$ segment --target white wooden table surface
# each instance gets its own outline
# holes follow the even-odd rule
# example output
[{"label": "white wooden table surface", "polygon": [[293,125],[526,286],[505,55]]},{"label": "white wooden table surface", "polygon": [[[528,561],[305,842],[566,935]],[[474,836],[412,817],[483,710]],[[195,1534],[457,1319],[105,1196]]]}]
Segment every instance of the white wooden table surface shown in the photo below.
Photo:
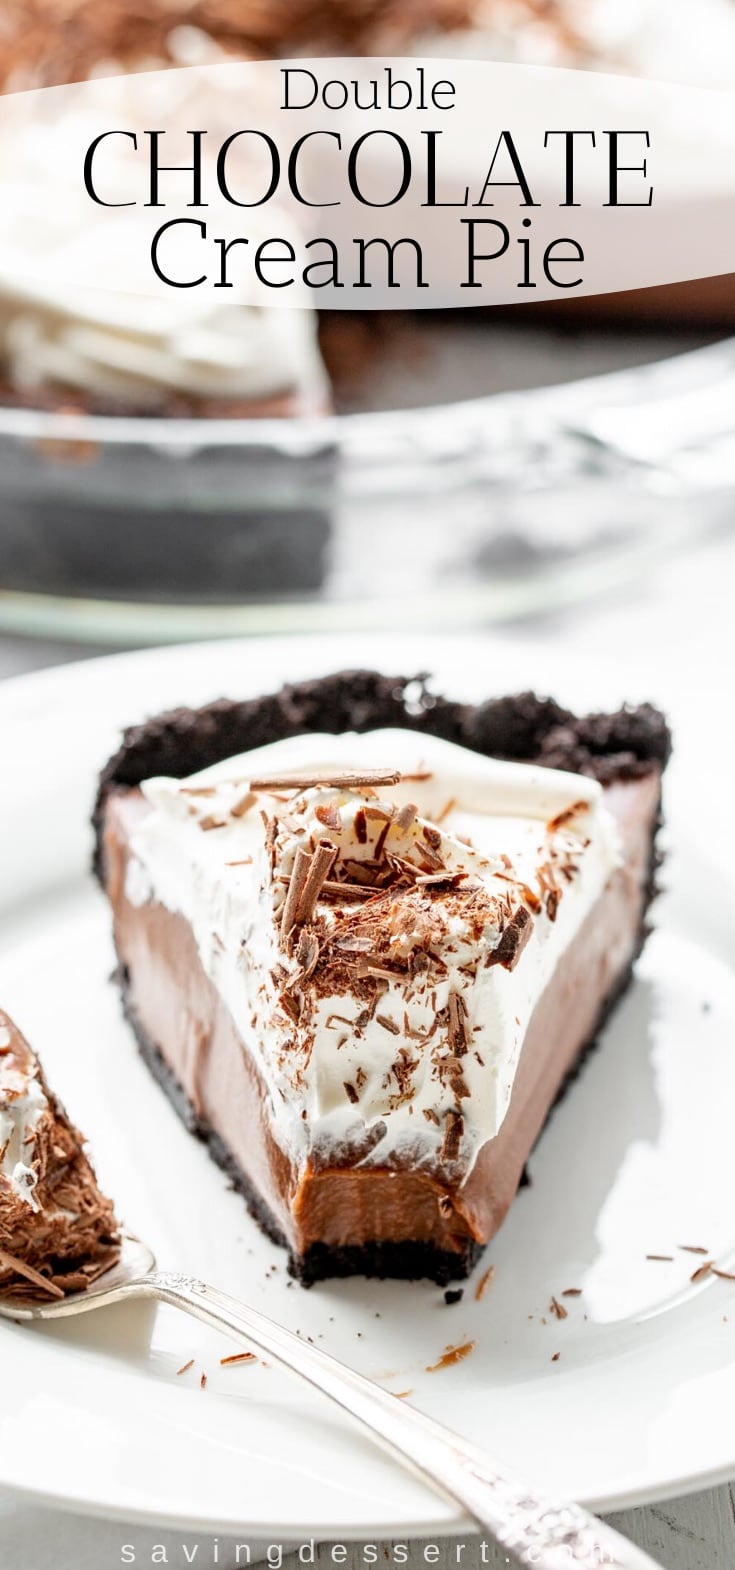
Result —
[{"label": "white wooden table surface", "polygon": [[[526,639],[553,637],[558,646],[582,658],[637,660],[654,697],[677,681],[688,695],[692,725],[707,722],[707,711],[717,713],[718,697],[728,700],[725,713],[732,715],[732,679],[735,668],[735,535],[731,534],[671,563],[651,581],[637,584],[611,601],[598,600],[560,618],[537,619],[508,633]],[[189,1556],[196,1539],[189,1535],[77,1520],[14,1500],[0,1491],[0,1568],[6,1570],[114,1570],[125,1562],[141,1565],[164,1563],[182,1570],[193,1563],[197,1570],[236,1570],[236,1545],[200,1538],[194,1559]],[[723,1486],[684,1498],[625,1512],[610,1519],[668,1570],[735,1570],[735,1486]],[[0,637],[0,678],[99,651]],[[490,1546],[468,1537],[464,1546],[445,1539],[439,1564],[473,1570],[482,1565],[498,1570],[507,1561]],[[435,1560],[420,1541],[405,1545],[380,1543],[376,1567],[402,1565],[413,1570]],[[343,1564],[347,1570],[362,1570],[366,1562],[360,1545],[321,1545],[313,1550],[316,1570]],[[311,1559],[291,1553],[283,1557],[284,1570],[294,1570]],[[278,1545],[274,1545],[270,1563],[278,1570]],[[124,1543],[135,1552],[134,1561],[122,1554]]]}]

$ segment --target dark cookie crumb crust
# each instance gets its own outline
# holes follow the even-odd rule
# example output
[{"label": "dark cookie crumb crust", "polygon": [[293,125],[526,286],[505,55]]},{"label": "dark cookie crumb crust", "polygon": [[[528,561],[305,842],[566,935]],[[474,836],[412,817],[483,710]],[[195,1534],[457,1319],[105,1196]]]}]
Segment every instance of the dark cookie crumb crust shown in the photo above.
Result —
[{"label": "dark cookie crumb crust", "polygon": [[671,748],[670,732],[662,713],[649,704],[622,708],[614,713],[577,716],[554,701],[526,692],[473,705],[461,704],[432,693],[425,675],[392,678],[373,671],[346,671],[285,686],[277,693],[245,701],[221,699],[198,709],[180,708],[156,716],[125,731],[120,748],[102,772],[94,816],[96,837],[95,870],[102,879],[102,822],[106,795],[117,787],[132,787],[159,773],[181,778],[236,754],[285,738],[318,731],[336,734],[349,730],[364,732],[383,727],[404,728],[456,742],[486,756],[530,762],[591,776],[603,783],[643,776],[652,766],[665,767]]},{"label": "dark cookie crumb crust", "polygon": [[[101,775],[93,821],[96,835],[95,872],[103,882],[103,822],[106,797],[117,788],[131,788],[155,774],[183,777],[227,757],[285,737],[316,731],[336,733],[398,726],[457,742],[485,755],[538,763],[594,777],[604,784],[638,777],[665,766],[671,751],[670,731],[662,714],[649,703],[608,714],[577,716],[554,701],[528,692],[471,706],[458,704],[431,693],[425,676],[392,679],[371,671],[353,671],[286,686],[274,695],[241,702],[222,699],[196,710],[181,707],[125,731],[122,744]],[[336,1249],[317,1243],[301,1256],[289,1252],[289,1270],[305,1287],[323,1279],[354,1275],[433,1280],[441,1286],[468,1277],[484,1249],[471,1241],[457,1254],[410,1242],[379,1242]],[[226,1173],[266,1235],[281,1246],[288,1247],[272,1215],[217,1134],[199,1117],[135,1013],[125,972],[119,976],[125,1012],[145,1062],[189,1130],[208,1145],[211,1156]],[[597,1042],[607,1018],[631,982],[633,966],[647,936],[646,911],[656,891],[655,876],[659,860],[653,838],[642,924],[631,964],[602,1003],[595,1027],[555,1100],[556,1107]]]}]

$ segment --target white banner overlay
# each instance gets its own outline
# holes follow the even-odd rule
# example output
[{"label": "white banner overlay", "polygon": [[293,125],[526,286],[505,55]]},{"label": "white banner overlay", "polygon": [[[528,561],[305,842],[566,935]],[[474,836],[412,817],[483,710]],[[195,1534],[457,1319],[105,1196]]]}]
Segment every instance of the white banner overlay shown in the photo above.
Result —
[{"label": "white banner overlay", "polygon": [[192,299],[202,304],[356,309],[491,306],[605,293],[735,271],[735,118],[731,94],[594,73],[462,60],[323,59],[206,66],[105,79],[0,98],[0,324],[22,304],[26,314],[49,312],[128,331],[130,311],[192,313]]}]

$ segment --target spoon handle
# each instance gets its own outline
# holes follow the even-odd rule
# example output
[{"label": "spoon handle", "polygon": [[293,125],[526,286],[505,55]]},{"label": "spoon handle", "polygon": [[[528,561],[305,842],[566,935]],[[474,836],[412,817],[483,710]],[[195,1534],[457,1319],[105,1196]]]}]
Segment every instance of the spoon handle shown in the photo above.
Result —
[{"label": "spoon handle", "polygon": [[480,1450],[317,1347],[305,1341],[252,1308],[192,1278],[174,1273],[155,1271],[138,1284],[138,1290],[183,1310],[253,1347],[297,1373],[367,1427],[384,1448],[425,1481],[462,1508],[523,1570],[657,1570],[650,1557],[577,1504],[555,1501],[513,1477]]}]

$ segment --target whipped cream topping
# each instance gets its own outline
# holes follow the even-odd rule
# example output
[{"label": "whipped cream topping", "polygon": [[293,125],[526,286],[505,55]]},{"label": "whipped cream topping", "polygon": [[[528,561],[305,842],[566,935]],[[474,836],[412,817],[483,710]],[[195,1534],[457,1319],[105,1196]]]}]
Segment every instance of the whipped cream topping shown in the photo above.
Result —
[{"label": "whipped cream topping", "polygon": [[33,1167],[33,1153],[37,1128],[49,1105],[36,1068],[25,1069],[13,1062],[8,1067],[4,1062],[5,1055],[11,1047],[11,1034],[7,1027],[0,1023],[0,1174],[8,1182],[18,1198],[28,1203],[32,1210],[39,1211],[39,1206],[34,1193],[37,1177]]},{"label": "whipped cream topping", "polygon": [[[399,1160],[469,1169],[480,1146],[503,1125],[529,1018],[555,968],[619,862],[616,828],[597,783],[576,775],[482,757],[452,744],[406,731],[381,730],[364,735],[301,736],[230,759],[184,781],[156,778],[141,787],[150,806],[133,837],[126,892],[136,905],[151,899],[186,917],[193,929],[204,969],[220,992],[269,1090],[274,1131],[284,1149],[298,1162],[314,1150],[377,1165]],[[402,774],[396,784],[363,784],[368,772],[383,765]],[[297,774],[305,785],[282,788],[279,776]]]}]

